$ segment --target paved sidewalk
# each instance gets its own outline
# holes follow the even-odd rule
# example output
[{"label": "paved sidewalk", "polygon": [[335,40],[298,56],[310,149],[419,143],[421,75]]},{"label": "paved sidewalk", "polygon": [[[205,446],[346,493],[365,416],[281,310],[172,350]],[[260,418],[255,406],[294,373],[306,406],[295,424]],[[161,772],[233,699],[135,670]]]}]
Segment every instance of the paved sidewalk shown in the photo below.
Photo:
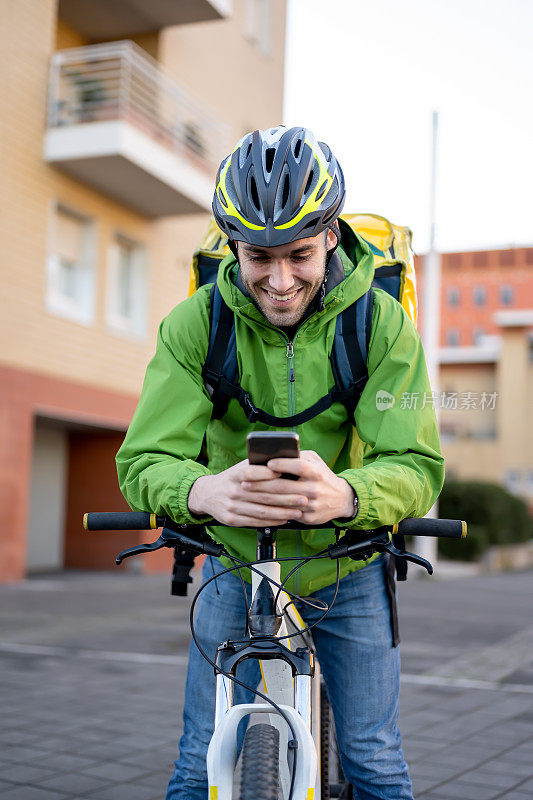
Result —
[{"label": "paved sidewalk", "polygon": [[[169,582],[165,577],[101,574],[65,573],[0,588],[0,743],[0,797],[4,800],[154,800],[163,798],[176,750],[185,677],[188,636],[188,602],[169,596]],[[533,572],[451,579],[411,579],[400,587],[403,675],[401,725],[417,800],[522,800],[533,798],[533,630],[532,626]]]}]

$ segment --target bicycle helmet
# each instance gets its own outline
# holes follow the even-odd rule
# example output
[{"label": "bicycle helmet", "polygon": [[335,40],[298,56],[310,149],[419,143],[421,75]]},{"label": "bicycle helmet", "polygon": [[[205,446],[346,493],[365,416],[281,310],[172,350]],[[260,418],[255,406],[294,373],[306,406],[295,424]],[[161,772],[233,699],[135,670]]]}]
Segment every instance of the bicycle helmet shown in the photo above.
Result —
[{"label": "bicycle helmet", "polygon": [[244,136],[229,156],[224,159],[218,171],[212,207],[216,222],[231,242],[241,241],[258,246],[273,247],[289,243],[301,238],[312,237],[333,226],[343,207],[345,196],[345,185],[342,170],[330,149],[325,143],[317,141],[313,133],[305,127],[286,127],[282,125],[265,130],[257,130]]}]

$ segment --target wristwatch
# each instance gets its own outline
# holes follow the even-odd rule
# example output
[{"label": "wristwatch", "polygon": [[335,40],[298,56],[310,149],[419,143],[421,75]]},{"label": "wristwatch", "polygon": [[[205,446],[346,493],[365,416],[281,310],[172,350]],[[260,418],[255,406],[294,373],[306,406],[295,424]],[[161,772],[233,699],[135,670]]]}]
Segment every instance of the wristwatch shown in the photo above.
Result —
[{"label": "wristwatch", "polygon": [[354,520],[357,515],[359,508],[359,502],[358,497],[354,489],[353,513],[352,520],[353,518]]}]

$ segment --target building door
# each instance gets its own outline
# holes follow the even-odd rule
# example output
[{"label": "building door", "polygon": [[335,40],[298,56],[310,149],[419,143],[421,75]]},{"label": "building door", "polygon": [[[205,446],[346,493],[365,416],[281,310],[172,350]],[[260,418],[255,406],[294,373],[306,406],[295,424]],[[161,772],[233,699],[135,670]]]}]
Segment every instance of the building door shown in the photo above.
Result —
[{"label": "building door", "polygon": [[63,565],[63,533],[64,529],[68,448],[67,432],[42,420],[37,419],[35,423],[31,479],[28,533],[27,566],[28,571],[61,569]]}]

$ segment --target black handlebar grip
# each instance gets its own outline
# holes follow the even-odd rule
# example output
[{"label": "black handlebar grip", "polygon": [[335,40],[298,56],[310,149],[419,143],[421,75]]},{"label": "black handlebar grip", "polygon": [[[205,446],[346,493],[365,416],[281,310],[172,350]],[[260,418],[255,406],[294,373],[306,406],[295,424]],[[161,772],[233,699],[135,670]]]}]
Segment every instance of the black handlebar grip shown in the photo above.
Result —
[{"label": "black handlebar grip", "polygon": [[83,521],[83,527],[88,531],[133,530],[139,530],[156,529],[160,524],[156,515],[146,512],[93,512],[84,514]]},{"label": "black handlebar grip", "polygon": [[393,533],[399,533],[403,535],[423,536],[427,536],[449,538],[466,538],[467,532],[467,526],[466,522],[460,520],[446,519],[422,518],[408,518],[399,523],[399,525],[393,527]]}]

